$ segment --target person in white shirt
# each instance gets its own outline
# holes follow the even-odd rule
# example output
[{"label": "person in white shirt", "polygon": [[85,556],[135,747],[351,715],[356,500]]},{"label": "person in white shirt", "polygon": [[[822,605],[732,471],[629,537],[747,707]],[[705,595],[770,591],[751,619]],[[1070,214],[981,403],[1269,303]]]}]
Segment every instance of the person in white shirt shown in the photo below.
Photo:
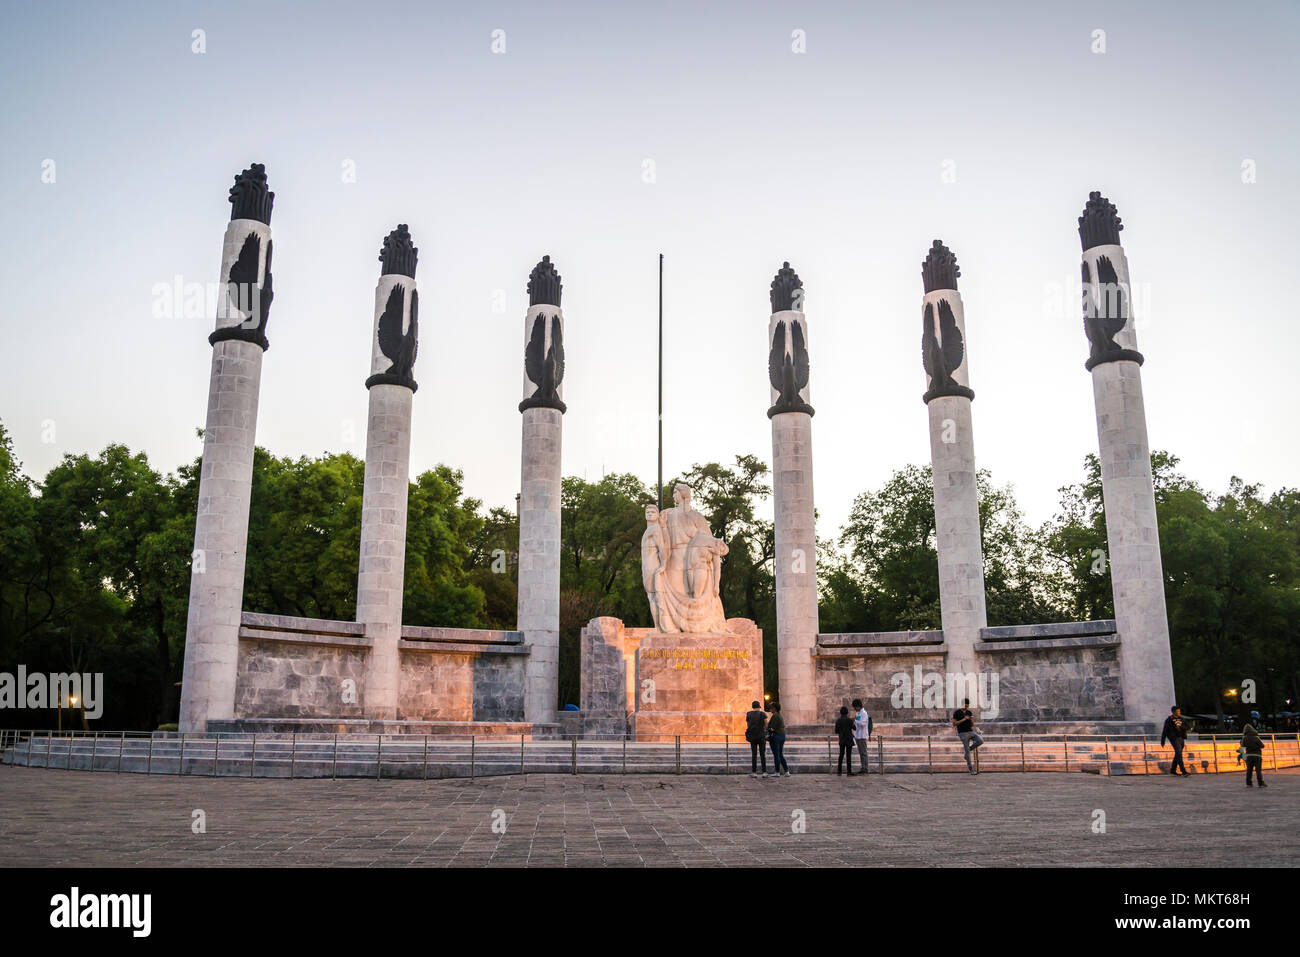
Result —
[{"label": "person in white shirt", "polygon": [[868,749],[869,739],[872,728],[872,721],[861,699],[854,699],[851,706],[855,709],[854,726],[854,732],[856,743],[860,758],[861,773],[868,773]]}]

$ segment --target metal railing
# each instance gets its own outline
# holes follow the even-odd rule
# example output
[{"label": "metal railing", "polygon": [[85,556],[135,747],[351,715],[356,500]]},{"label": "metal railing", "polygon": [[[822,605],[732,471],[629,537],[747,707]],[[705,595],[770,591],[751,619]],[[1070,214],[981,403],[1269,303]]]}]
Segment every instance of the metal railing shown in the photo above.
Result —
[{"label": "metal railing", "polygon": [[[740,735],[683,735],[537,738],[526,735],[428,735],[394,734],[84,732],[0,729],[0,764],[66,770],[231,777],[425,779],[537,773],[664,774],[751,774],[753,752]],[[970,755],[973,768],[982,772],[1072,771],[1111,775],[1161,773],[1169,768],[1174,750],[1147,735],[991,735]],[[874,736],[868,749],[867,773],[947,773],[968,771],[960,741],[952,734]],[[1183,762],[1191,773],[1228,773],[1245,769],[1237,760],[1239,736],[1213,735],[1187,740]],[[785,757],[793,773],[835,773],[840,756],[835,736],[803,736],[786,739]],[[1300,742],[1295,733],[1265,735],[1264,770],[1300,766]],[[849,768],[860,773],[860,753],[854,747]],[[764,745],[767,771],[774,772],[772,750]]]}]

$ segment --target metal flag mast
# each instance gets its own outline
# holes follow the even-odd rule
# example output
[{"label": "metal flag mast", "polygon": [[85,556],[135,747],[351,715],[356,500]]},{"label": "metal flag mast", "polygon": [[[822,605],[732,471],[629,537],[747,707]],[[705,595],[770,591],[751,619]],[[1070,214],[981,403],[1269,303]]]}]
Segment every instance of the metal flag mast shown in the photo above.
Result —
[{"label": "metal flag mast", "polygon": [[664,258],[662,252],[659,257],[658,339],[658,462],[656,500],[657,507],[662,508],[663,474],[663,262]]}]

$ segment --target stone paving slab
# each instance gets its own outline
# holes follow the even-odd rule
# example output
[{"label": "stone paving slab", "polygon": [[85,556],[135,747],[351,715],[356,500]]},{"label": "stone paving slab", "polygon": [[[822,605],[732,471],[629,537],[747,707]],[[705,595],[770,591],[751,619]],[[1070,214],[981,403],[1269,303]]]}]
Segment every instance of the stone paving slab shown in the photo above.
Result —
[{"label": "stone paving slab", "polygon": [[[537,775],[435,781],[301,780],[136,776],[4,767],[0,769],[0,866],[264,866],[399,867],[568,866],[572,867],[821,866],[1296,866],[1300,854],[1300,770],[1267,773],[1268,790],[1246,789],[1241,776],[1116,778],[1060,773],[844,777],[809,775],[777,779],[704,776]],[[195,808],[206,812],[206,834],[190,831]],[[1093,833],[1096,810],[1105,812],[1106,833]]]}]

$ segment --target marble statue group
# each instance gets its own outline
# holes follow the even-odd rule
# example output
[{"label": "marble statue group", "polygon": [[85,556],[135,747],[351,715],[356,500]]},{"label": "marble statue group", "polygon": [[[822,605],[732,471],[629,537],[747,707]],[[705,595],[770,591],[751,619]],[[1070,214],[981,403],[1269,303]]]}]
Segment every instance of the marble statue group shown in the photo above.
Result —
[{"label": "marble statue group", "polygon": [[653,504],[645,509],[647,527],[641,542],[643,580],[656,631],[662,633],[722,634],[729,631],[720,598],[720,578],[722,559],[728,552],[727,543],[713,536],[704,515],[691,507],[691,488],[680,483],[673,488],[674,507],[662,511]]}]

